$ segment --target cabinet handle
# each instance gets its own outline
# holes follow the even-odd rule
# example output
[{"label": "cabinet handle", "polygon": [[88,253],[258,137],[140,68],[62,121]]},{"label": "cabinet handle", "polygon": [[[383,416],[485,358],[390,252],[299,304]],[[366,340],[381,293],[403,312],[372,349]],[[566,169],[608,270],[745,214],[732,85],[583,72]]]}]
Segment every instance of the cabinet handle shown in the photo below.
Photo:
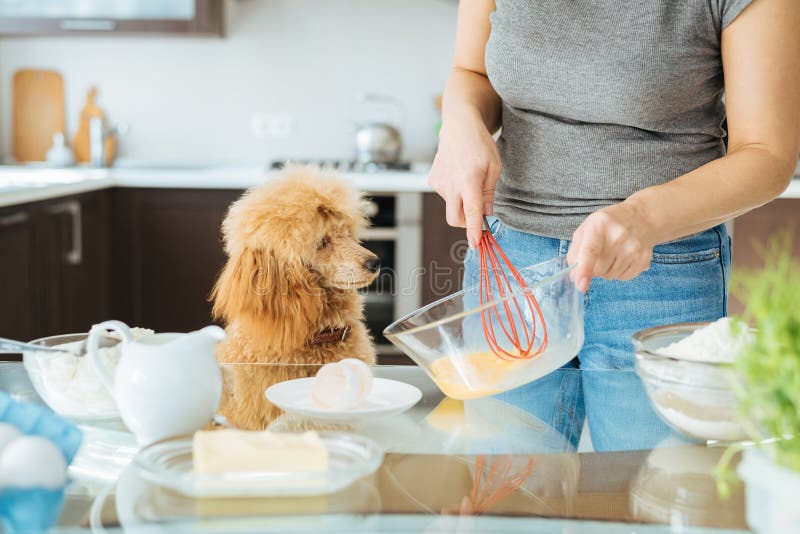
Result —
[{"label": "cabinet handle", "polygon": [[60,214],[65,213],[71,216],[72,232],[72,248],[66,252],[64,258],[67,263],[71,265],[78,265],[82,263],[83,252],[82,237],[82,213],[80,201],[72,200],[50,206],[48,210],[49,214]]},{"label": "cabinet handle", "polygon": [[0,227],[6,227],[27,222],[29,219],[29,213],[22,211],[8,215],[0,216]]}]

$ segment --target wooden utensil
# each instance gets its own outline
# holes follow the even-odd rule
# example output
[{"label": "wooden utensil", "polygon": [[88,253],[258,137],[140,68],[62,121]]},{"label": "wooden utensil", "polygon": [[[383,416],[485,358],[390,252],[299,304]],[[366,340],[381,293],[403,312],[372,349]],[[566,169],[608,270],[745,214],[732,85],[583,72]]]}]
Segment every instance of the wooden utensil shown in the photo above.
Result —
[{"label": "wooden utensil", "polygon": [[13,81],[12,156],[18,162],[44,161],[47,151],[53,143],[53,133],[65,132],[65,121],[63,87],[63,80],[59,72],[43,70],[24,69],[16,72]]},{"label": "wooden utensil", "polygon": [[[80,116],[79,125],[72,143],[73,151],[75,158],[77,162],[87,163],[91,161],[90,145],[89,122],[92,118],[99,118],[105,120],[105,112],[96,104],[97,94],[97,88],[93,86],[88,90],[86,102]],[[115,136],[109,135],[104,140],[105,165],[109,166],[114,161],[117,145]]]}]

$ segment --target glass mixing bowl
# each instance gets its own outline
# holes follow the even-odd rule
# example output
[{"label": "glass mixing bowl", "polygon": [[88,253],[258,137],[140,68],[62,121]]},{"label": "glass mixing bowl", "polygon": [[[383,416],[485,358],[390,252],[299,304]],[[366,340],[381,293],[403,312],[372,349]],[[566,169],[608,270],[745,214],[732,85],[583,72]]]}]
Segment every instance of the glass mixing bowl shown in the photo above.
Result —
[{"label": "glass mixing bowl", "polygon": [[661,349],[688,336],[698,329],[707,326],[708,322],[665,325],[640,331],[633,335],[632,340],[636,356],[636,371],[643,382],[654,409],[669,426],[690,438],[706,440],[735,441],[747,438],[737,413],[737,399],[733,389],[737,377],[730,364],[695,361],[677,359],[660,353]]},{"label": "glass mixing bowl", "polygon": [[[61,416],[80,421],[105,420],[119,418],[119,413],[111,395],[95,374],[88,356],[79,358],[66,353],[24,352],[23,357],[24,366],[37,393],[54,412]],[[88,333],[77,333],[45,337],[31,341],[31,343],[50,347],[64,344],[80,342],[87,338]]]},{"label": "glass mixing bowl", "polygon": [[[519,271],[527,286],[526,290],[519,289],[505,298],[479,305],[479,286],[469,287],[424,307],[401,318],[386,328],[383,333],[389,340],[422,367],[445,394],[453,398],[463,400],[489,396],[518,387],[535,380],[564,365],[578,353],[583,343],[584,335],[583,325],[584,307],[583,295],[570,279],[566,256],[560,256],[551,260],[524,268]],[[547,333],[547,344],[543,352],[531,359],[503,359],[493,354],[484,334],[482,313],[496,306],[503,318],[507,317],[503,304],[509,304],[513,311],[516,300],[521,310],[526,310],[525,292],[533,294],[541,308],[544,325],[534,313],[513,313],[518,331],[525,327],[536,330],[535,346],[540,346],[545,328]],[[513,347],[503,336],[497,321],[493,320],[498,341],[503,349],[513,352]]]}]

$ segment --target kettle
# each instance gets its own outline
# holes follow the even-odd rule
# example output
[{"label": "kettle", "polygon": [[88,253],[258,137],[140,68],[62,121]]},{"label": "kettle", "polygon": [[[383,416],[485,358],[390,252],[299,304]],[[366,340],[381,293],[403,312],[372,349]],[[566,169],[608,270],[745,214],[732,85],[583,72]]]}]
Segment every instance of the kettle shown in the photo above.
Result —
[{"label": "kettle", "polygon": [[400,156],[402,145],[400,133],[395,127],[385,123],[368,123],[357,126],[355,138],[356,152],[356,159],[359,163],[370,164],[368,163],[386,164],[398,162]]},{"label": "kettle", "polygon": [[367,164],[391,164],[399,161],[402,148],[401,134],[397,126],[402,120],[403,113],[400,102],[392,96],[372,93],[362,93],[360,97],[361,105],[361,119],[356,121],[355,138],[356,159],[358,163]]}]

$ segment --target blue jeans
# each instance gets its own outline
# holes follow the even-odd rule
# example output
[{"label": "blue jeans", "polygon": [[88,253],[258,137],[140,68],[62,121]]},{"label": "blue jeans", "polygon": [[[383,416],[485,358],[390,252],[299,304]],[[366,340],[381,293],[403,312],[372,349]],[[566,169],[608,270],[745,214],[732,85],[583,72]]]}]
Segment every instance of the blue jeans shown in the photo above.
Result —
[{"label": "blue jeans", "polygon": [[[585,342],[577,357],[560,370],[529,384],[502,394],[498,398],[525,409],[561,433],[576,448],[586,419],[594,448],[599,451],[653,448],[672,433],[654,411],[641,382],[634,372],[634,355],[630,337],[638,330],[669,323],[715,320],[727,314],[727,291],[731,265],[730,242],[725,226],[721,225],[687,238],[655,246],[651,267],[632,281],[593,279],[584,300],[585,312]],[[493,218],[491,228],[495,238],[510,260],[518,268],[542,262],[568,251],[571,241],[544,237],[515,230]],[[477,252],[470,250],[465,258],[464,288],[478,283]]]}]

